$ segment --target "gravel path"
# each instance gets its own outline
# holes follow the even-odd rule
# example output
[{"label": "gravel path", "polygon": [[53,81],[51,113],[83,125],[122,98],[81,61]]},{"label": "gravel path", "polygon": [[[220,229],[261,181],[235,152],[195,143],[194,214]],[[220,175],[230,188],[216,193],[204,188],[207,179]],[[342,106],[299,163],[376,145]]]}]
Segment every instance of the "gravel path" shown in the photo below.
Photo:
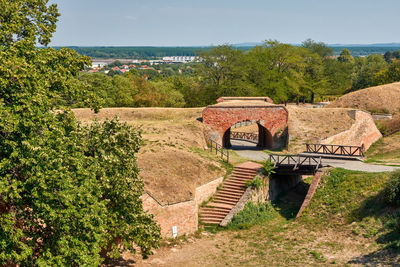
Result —
[{"label": "gravel path", "polygon": [[[390,172],[395,170],[400,169],[400,167],[385,166],[381,165],[368,164],[358,160],[329,159],[324,158],[326,159],[322,159],[322,165],[326,166],[342,168],[349,170],[369,172]],[[231,140],[232,145],[232,149],[241,157],[251,160],[258,161],[264,161],[268,159],[268,154],[257,148],[255,144],[245,141]]]}]

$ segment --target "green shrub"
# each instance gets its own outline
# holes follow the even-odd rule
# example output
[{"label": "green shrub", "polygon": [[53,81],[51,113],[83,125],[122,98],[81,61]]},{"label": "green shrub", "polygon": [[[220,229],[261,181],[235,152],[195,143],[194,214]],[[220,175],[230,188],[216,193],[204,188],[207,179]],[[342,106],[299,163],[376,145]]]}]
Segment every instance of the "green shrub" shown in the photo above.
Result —
[{"label": "green shrub", "polygon": [[400,205],[400,170],[397,170],[391,174],[390,178],[385,187],[382,193],[384,199],[387,204],[392,205],[396,205],[396,206]]},{"label": "green shrub", "polygon": [[255,204],[251,202],[246,204],[245,208],[236,215],[229,224],[226,228],[233,230],[244,229],[248,229],[252,226],[268,221],[272,219],[276,216],[276,211],[272,206],[270,202],[265,203],[261,203]]},{"label": "green shrub", "polygon": [[275,169],[274,163],[270,162],[272,161],[266,160],[261,169],[262,173],[267,176],[269,177],[271,175],[275,173],[274,169]]},{"label": "green shrub", "polygon": [[255,189],[260,189],[263,185],[264,183],[262,178],[258,177],[254,178],[256,179],[246,181],[245,186],[247,187],[251,187]]}]

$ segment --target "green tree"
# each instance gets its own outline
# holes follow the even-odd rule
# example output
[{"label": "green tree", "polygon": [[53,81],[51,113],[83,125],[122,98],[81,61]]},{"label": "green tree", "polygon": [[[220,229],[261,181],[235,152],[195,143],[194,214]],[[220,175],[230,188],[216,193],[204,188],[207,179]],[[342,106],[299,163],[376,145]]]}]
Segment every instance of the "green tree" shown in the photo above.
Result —
[{"label": "green tree", "polygon": [[351,64],[354,60],[354,59],[349,50],[345,48],[345,49],[342,50],[339,57],[338,56],[338,61],[344,63],[350,62]]},{"label": "green tree", "polygon": [[201,80],[201,84],[204,90],[204,93],[208,103],[214,103],[215,99],[221,96],[248,96],[253,94],[253,88],[247,83],[245,67],[246,69],[246,58],[243,52],[228,45],[222,45],[200,53],[201,60],[197,66],[196,71]]},{"label": "green tree", "polygon": [[361,89],[377,85],[376,81],[374,78],[376,74],[386,69],[387,69],[388,65],[384,58],[380,55],[371,55],[366,58],[360,57],[355,59],[354,70],[352,81],[352,91]]},{"label": "green tree", "polygon": [[96,122],[89,126],[80,125],[69,110],[64,105],[78,99],[98,110],[98,103],[93,103],[90,93],[78,87],[76,76],[91,61],[68,49],[35,48],[36,43],[47,45],[55,29],[58,14],[56,5],[49,5],[47,0],[20,0],[8,1],[0,0],[0,210],[0,265],[17,264],[21,266],[52,265],[56,266],[99,265],[103,259],[101,251],[117,258],[120,248],[135,252],[134,243],[140,248],[144,256],[148,255],[153,247],[157,247],[161,231],[150,215],[144,213],[140,199],[143,189],[143,182],[138,176],[136,157],[141,141],[140,134],[135,130],[114,120],[101,123]]},{"label": "green tree", "polygon": [[319,55],[320,57],[325,58],[331,56],[333,56],[334,52],[334,50],[326,45],[325,43],[321,42],[315,42],[315,41],[311,39],[306,39],[302,44],[302,46],[310,50],[311,53],[315,53]]},{"label": "green tree", "polygon": [[113,85],[113,91],[112,93],[114,101],[115,102],[114,106],[119,107],[132,107],[136,105],[135,100],[135,96],[137,95],[138,91],[138,90],[135,85],[131,80],[124,76],[120,75],[115,75],[117,76],[114,76],[112,81]]},{"label": "green tree", "polygon": [[352,82],[351,78],[353,71],[353,64],[350,62],[340,62],[335,59],[325,59],[324,62],[324,67],[323,71],[327,81],[328,85],[326,92],[329,95],[341,95],[348,91],[352,87]]},{"label": "green tree", "polygon": [[305,49],[300,47],[296,47],[291,45],[279,43],[278,41],[266,41],[263,46],[256,47],[249,52],[249,56],[251,59],[249,66],[248,75],[250,82],[254,83],[254,87],[256,87],[261,94],[269,96],[277,102],[286,102],[291,99],[295,99],[298,101],[301,96],[305,96],[302,90],[304,83],[304,73],[306,62],[304,57]]}]

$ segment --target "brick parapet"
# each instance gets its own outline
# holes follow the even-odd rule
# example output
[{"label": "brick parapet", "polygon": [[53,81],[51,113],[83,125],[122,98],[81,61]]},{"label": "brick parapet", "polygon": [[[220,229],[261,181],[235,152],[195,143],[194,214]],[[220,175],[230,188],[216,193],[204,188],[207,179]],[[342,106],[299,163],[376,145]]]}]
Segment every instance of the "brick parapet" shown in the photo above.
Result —
[{"label": "brick parapet", "polygon": [[[241,105],[237,106],[233,105],[228,105],[222,106],[214,105],[206,107],[203,111],[202,116],[203,123],[209,125],[217,134],[217,142],[223,143],[222,140],[225,133],[232,126],[236,123],[246,121],[252,121],[256,122],[265,128],[273,138],[278,133],[286,129],[289,117],[288,111],[284,106],[278,105],[250,105]],[[273,143],[271,147],[275,147]]]}]

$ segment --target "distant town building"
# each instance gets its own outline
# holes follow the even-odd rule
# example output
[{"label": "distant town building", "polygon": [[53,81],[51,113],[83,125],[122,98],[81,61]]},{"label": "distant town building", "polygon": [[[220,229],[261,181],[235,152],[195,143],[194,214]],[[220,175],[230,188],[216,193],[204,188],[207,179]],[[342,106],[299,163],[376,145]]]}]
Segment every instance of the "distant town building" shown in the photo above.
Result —
[{"label": "distant town building", "polygon": [[101,68],[105,67],[108,63],[107,62],[97,61],[92,61],[92,68]]},{"label": "distant town building", "polygon": [[163,61],[167,63],[186,63],[195,61],[198,57],[192,56],[172,56],[168,57],[163,57]]}]

